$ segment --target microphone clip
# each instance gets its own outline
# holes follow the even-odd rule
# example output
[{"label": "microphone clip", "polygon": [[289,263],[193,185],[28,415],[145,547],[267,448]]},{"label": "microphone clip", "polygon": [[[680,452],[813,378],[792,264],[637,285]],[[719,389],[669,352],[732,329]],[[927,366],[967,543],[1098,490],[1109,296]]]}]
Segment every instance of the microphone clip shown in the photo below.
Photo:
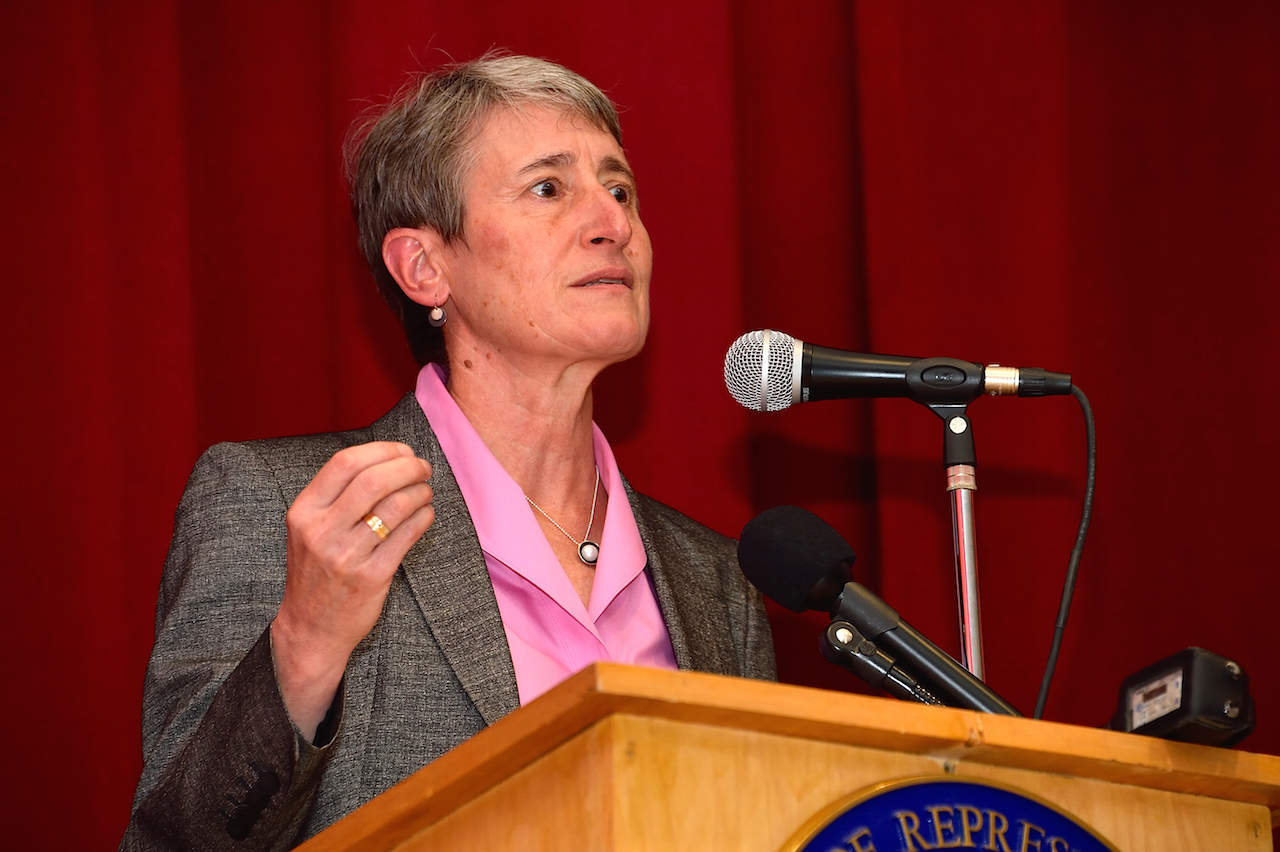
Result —
[{"label": "microphone clip", "polygon": [[905,379],[910,399],[931,408],[936,404],[965,406],[982,395],[984,386],[984,369],[981,364],[945,357],[931,357],[914,361],[906,368]]},{"label": "microphone clip", "polygon": [[905,377],[909,399],[929,409],[944,422],[944,459],[947,467],[976,464],[976,453],[971,422],[967,415],[967,405],[982,395],[984,387],[984,369],[983,365],[952,358],[936,357],[917,360],[908,366]]},{"label": "microphone clip", "polygon": [[900,669],[895,659],[887,654],[873,642],[865,638],[852,624],[837,617],[831,623],[821,636],[819,642],[821,653],[827,661],[844,667],[870,685],[884,690],[896,698],[937,706],[944,706],[943,702],[918,683],[916,679]]}]

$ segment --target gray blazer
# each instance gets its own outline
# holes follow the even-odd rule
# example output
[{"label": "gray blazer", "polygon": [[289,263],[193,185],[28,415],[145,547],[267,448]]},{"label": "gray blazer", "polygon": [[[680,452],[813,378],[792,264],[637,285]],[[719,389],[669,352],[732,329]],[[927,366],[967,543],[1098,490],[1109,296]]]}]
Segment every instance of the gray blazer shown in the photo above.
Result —
[{"label": "gray blazer", "polygon": [[[121,850],[285,850],[327,826],[519,706],[515,675],[481,549],[455,478],[412,393],[369,428],[348,432],[214,446],[198,461],[179,506],[159,594],[154,650],[147,670],[143,712],[144,767]],[[382,616],[352,655],[334,708],[322,728],[333,736],[322,748],[304,741],[289,720],[276,684],[268,628],[282,599],[285,573],[285,510],[324,463],[343,447],[379,440],[403,441],[432,464],[436,522],[407,554],[390,587]],[[648,570],[680,668],[765,679],[775,678],[771,637],[759,595],[738,571],[734,542],[625,486],[648,557]]]}]

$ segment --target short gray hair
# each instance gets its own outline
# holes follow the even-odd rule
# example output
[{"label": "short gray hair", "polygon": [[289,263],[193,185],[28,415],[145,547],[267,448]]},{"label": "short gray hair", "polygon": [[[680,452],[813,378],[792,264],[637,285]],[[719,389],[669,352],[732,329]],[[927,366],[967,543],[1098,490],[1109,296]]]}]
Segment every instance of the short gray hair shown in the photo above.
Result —
[{"label": "short gray hair", "polygon": [[612,135],[621,147],[622,135],[617,110],[599,88],[576,73],[554,63],[532,57],[491,53],[472,61],[449,65],[433,73],[414,76],[386,105],[353,124],[346,145],[347,179],[362,251],[374,275],[379,291],[400,320],[417,363],[445,360],[442,334],[426,323],[427,308],[410,300],[400,289],[382,261],[382,244],[386,234],[395,228],[431,227],[448,243],[465,237],[464,176],[472,164],[471,146],[485,118],[495,110],[544,107],[579,116]]}]

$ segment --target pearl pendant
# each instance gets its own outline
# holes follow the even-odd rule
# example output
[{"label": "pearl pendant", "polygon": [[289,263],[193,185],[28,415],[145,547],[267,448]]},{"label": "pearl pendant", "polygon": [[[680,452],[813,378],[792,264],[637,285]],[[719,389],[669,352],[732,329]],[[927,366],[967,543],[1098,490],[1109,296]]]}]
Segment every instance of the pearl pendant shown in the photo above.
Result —
[{"label": "pearl pendant", "polygon": [[598,561],[600,549],[598,544],[589,540],[584,540],[578,547],[578,554],[581,561],[588,566],[594,567]]}]

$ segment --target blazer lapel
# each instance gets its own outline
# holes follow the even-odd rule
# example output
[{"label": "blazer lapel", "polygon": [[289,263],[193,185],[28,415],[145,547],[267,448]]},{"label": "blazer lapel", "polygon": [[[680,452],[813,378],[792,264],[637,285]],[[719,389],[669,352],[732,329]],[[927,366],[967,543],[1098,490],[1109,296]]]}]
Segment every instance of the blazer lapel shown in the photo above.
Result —
[{"label": "blazer lapel", "polygon": [[374,424],[373,431],[378,440],[404,441],[433,466],[431,481],[436,517],[430,529],[407,553],[400,568],[435,640],[471,700],[487,724],[491,724],[519,707],[518,689],[503,626],[481,548],[463,498],[448,463],[414,395],[408,393],[394,409]]},{"label": "blazer lapel", "polygon": [[724,601],[695,582],[699,572],[687,570],[682,563],[699,557],[662,536],[661,527],[650,515],[645,501],[631,487],[624,477],[623,482],[648,558],[648,570],[671,642],[679,669],[731,674],[737,672],[736,656],[728,629],[729,620]]}]

